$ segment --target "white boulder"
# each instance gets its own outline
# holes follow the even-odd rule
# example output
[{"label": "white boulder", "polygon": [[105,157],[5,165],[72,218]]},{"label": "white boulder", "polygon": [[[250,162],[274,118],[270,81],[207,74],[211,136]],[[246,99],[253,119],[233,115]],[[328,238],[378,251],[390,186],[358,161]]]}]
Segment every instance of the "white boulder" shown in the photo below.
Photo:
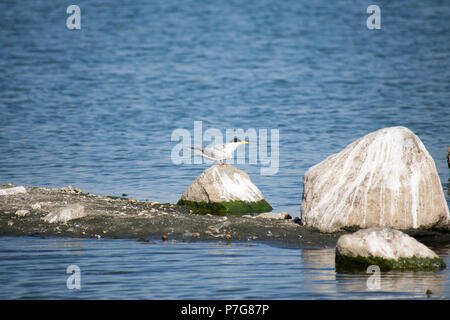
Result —
[{"label": "white boulder", "polygon": [[378,257],[386,259],[392,259],[397,260],[401,258],[439,258],[439,256],[430,249],[412,237],[398,230],[382,228],[370,228],[360,230],[352,234],[342,235],[338,240],[336,247],[336,252],[341,255],[355,257],[359,256],[364,257]]},{"label": "white boulder", "polygon": [[273,209],[265,200],[261,192],[252,182],[248,174],[243,171],[238,169],[231,165],[227,165],[221,166],[215,165],[205,170],[200,176],[198,176],[182,195],[178,204],[195,213],[223,215],[241,215],[247,213],[255,213],[268,212]]},{"label": "white boulder", "polygon": [[325,232],[333,232],[347,226],[357,226],[364,228],[380,226],[398,229],[419,228],[427,228],[439,225],[447,225],[449,220],[449,211],[434,161],[419,138],[406,127],[390,127],[373,132],[353,142],[340,152],[330,156],[320,163],[310,168],[305,174],[303,180],[304,189],[301,207],[302,219],[306,225],[314,227]]},{"label": "white boulder", "polygon": [[356,233],[341,236],[337,241],[335,262],[337,271],[341,271],[351,269],[358,269],[366,271],[368,267],[377,266],[381,271],[398,270],[424,270],[441,269],[446,267],[444,261],[434,252],[423,244],[413,238],[402,232],[397,230],[384,228],[370,228],[357,231]]},{"label": "white boulder", "polygon": [[214,165],[203,172],[188,188],[182,195],[180,199],[198,202],[217,202],[241,200],[241,201],[254,202],[265,199],[264,198],[261,192],[252,182],[246,172],[238,169],[231,165],[226,165],[222,166]]}]

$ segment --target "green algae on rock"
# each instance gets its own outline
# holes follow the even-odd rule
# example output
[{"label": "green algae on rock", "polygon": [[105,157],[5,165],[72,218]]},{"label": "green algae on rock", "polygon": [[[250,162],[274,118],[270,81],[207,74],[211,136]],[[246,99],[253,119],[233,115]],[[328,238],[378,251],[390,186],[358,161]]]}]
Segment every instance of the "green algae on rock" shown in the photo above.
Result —
[{"label": "green algae on rock", "polygon": [[374,265],[378,266],[381,271],[400,270],[439,270],[446,267],[444,261],[435,253],[423,244],[406,234],[398,230],[382,228],[372,228],[360,230],[354,233],[341,236],[338,240],[336,246],[336,254],[335,259],[336,271],[340,272],[351,271],[366,271],[369,266]]},{"label": "green algae on rock", "polygon": [[240,201],[236,200],[235,201],[213,202],[204,202],[206,201],[199,202],[184,200],[180,199],[177,204],[177,205],[198,214],[205,214],[209,213],[215,215],[243,215],[249,213],[257,213],[268,212],[272,210],[272,207],[263,199],[259,201],[253,202]]},{"label": "green algae on rock", "polygon": [[441,270],[447,268],[442,258],[419,258],[415,257],[409,258],[400,258],[397,260],[371,256],[369,257],[355,256],[357,257],[336,254],[335,262],[336,266],[336,271],[339,272],[360,271],[365,272],[370,265],[377,265],[380,269],[381,272],[395,270],[399,271],[412,270]]}]

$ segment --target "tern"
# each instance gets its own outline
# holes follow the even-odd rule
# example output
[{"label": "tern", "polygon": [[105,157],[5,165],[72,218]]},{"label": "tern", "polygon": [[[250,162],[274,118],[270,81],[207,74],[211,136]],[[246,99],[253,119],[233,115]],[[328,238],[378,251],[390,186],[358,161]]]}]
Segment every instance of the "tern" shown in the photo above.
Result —
[{"label": "tern", "polygon": [[200,148],[194,147],[188,147],[196,153],[200,155],[205,158],[215,161],[219,166],[226,165],[225,160],[232,158],[233,154],[237,147],[243,144],[248,144],[248,141],[243,141],[235,137],[232,141],[224,144],[218,144],[206,146],[198,147]]}]

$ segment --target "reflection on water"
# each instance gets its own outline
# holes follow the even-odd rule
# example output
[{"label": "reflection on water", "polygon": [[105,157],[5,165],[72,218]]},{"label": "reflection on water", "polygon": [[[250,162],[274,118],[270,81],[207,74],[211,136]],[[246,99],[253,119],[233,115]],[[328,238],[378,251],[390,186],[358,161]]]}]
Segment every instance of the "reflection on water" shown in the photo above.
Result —
[{"label": "reflection on water", "polygon": [[[372,273],[357,273],[347,274],[334,272],[334,263],[335,249],[326,249],[324,250],[302,250],[302,256],[304,265],[303,271],[307,280],[306,284],[310,286],[311,291],[316,290],[319,285],[320,290],[332,295],[336,298],[365,299],[384,299],[427,298],[426,291],[431,289],[432,293],[432,298],[444,299],[448,299],[450,293],[448,280],[448,271],[418,271],[402,272],[396,271],[386,272],[382,272],[380,276],[380,288],[376,290],[369,289],[367,282]],[[435,250],[439,255],[445,258],[447,264],[448,264],[450,253],[450,247]]]},{"label": "reflection on water", "polygon": [[[83,239],[45,239],[26,237],[0,237],[0,299],[425,299],[427,289],[432,291],[431,298],[450,299],[450,289],[447,269],[439,272],[392,272],[382,273],[380,290],[368,290],[367,283],[370,274],[363,273],[349,274],[336,274],[334,266],[334,249],[312,250],[286,249],[255,243],[232,243],[228,245],[217,243],[167,243],[157,242],[141,243],[133,240]],[[70,290],[66,288],[67,266],[77,264],[81,271],[81,290]],[[450,266],[450,247],[436,250]]]}]

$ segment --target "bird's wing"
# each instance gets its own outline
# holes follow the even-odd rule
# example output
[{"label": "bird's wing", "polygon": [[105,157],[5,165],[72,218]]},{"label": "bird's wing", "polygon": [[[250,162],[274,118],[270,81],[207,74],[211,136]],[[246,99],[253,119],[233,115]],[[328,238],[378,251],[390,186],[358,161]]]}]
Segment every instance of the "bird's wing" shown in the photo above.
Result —
[{"label": "bird's wing", "polygon": [[226,156],[225,160],[226,159],[229,159],[233,157],[233,154],[238,146],[241,144],[239,143],[228,143],[223,145],[224,153]]},{"label": "bird's wing", "polygon": [[209,158],[213,160],[224,160],[226,157],[224,146],[225,145],[218,144],[216,145],[210,145],[202,148],[202,151],[205,157]]},{"label": "bird's wing", "polygon": [[219,158],[217,154],[216,153],[215,148],[210,148],[213,146],[203,146],[201,147],[188,147],[192,150],[197,154],[202,156],[208,159],[213,160],[220,160],[217,158]]},{"label": "bird's wing", "polygon": [[240,144],[230,143],[225,144],[218,144],[199,147],[190,147],[194,152],[208,159],[216,161],[230,159],[233,155],[233,153]]}]

